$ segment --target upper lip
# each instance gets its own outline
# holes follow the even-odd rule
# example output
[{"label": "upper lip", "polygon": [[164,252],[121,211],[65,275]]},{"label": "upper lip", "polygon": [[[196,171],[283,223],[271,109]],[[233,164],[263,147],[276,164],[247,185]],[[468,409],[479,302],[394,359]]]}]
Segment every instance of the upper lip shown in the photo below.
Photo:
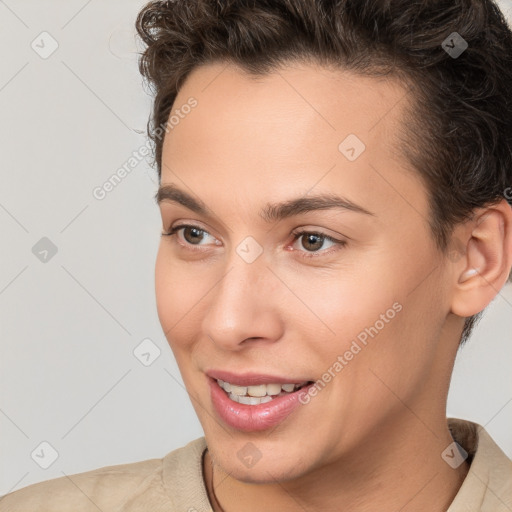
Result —
[{"label": "upper lip", "polygon": [[309,382],[311,379],[303,378],[285,377],[281,376],[255,373],[257,372],[249,372],[241,374],[236,374],[228,371],[220,370],[210,370],[205,373],[211,378],[224,381],[234,385],[245,386],[276,383],[283,384]]}]

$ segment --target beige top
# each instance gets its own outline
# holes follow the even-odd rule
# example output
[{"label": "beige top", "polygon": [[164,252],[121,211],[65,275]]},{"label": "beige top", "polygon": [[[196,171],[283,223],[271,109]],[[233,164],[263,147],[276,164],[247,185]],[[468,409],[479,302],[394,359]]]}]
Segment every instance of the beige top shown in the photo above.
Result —
[{"label": "beige top", "polygon": [[[202,473],[202,457],[206,447],[203,437],[190,442],[185,446],[171,452],[161,459],[153,459],[132,463],[105,467],[82,473],[33,484],[0,498],[0,512],[162,512],[208,512],[212,510],[206,491]],[[512,512],[512,462],[480,425],[464,420],[447,418],[453,439],[466,450],[471,467],[448,512]]]}]

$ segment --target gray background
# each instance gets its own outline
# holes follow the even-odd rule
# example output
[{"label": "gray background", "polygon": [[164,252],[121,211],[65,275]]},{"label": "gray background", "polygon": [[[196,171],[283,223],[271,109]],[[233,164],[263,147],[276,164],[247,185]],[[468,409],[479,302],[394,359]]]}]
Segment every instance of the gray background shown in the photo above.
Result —
[{"label": "gray background", "polygon": [[[0,495],[36,482],[105,466],[159,457],[203,434],[158,321],[154,293],[154,265],[161,225],[157,207],[153,200],[158,182],[148,160],[140,162],[102,201],[93,197],[93,190],[104,183],[146,143],[145,129],[151,100],[142,85],[138,70],[133,26],[136,13],[145,2],[133,0],[24,0],[0,0],[0,129],[1,153],[0,226],[3,239],[0,264]],[[484,425],[504,451],[512,457],[512,381],[510,377],[512,317],[512,287],[506,286],[491,305],[472,339],[458,356],[449,399],[448,415],[470,419]],[[512,20],[512,1],[499,2]],[[58,248],[56,254],[40,252],[49,247],[43,236]]]}]

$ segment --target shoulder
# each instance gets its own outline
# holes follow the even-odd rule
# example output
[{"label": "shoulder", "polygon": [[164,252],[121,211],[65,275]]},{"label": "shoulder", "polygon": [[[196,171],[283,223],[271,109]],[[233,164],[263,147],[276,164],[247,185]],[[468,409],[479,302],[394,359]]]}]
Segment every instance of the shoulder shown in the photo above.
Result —
[{"label": "shoulder", "polygon": [[169,503],[169,497],[163,480],[164,466],[180,464],[201,445],[202,438],[171,452],[164,457],[125,464],[108,466],[89,471],[57,478],[33,484],[0,497],[0,512],[30,512],[34,511],[47,512],[95,512],[99,510],[106,512],[117,510],[128,504],[135,504],[130,510],[146,510],[146,508],[138,508],[135,503],[149,502],[147,510],[157,510],[155,506],[158,502]]},{"label": "shoulder", "polygon": [[480,458],[474,457],[477,464],[473,467],[471,472],[475,481],[484,482],[486,486],[483,503],[487,505],[488,510],[509,512],[512,508],[512,462],[483,427],[480,427],[477,454]]},{"label": "shoulder", "polygon": [[81,473],[64,476],[30,485],[0,498],[0,512],[35,511],[35,510],[56,512],[63,511],[69,511],[71,503],[75,512],[104,510],[108,510],[120,502],[136,487],[149,476],[158,471],[162,463],[162,459],[153,459],[134,463],[109,466]]},{"label": "shoulder", "polygon": [[479,424],[464,420],[450,418],[449,423],[453,438],[465,451],[465,455],[470,463],[469,471],[448,512],[474,511],[474,504],[478,503],[480,511],[505,512],[512,510],[512,462],[484,428]]}]

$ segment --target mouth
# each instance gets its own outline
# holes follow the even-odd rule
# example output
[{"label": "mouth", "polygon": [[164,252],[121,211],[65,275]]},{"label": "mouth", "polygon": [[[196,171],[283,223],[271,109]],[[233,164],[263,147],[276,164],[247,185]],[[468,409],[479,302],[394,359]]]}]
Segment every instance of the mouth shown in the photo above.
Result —
[{"label": "mouth", "polygon": [[238,385],[219,379],[215,379],[220,388],[224,390],[227,394],[229,399],[234,402],[246,405],[254,406],[270,402],[278,397],[287,396],[295,392],[312,383],[312,381],[306,381],[299,383],[272,383],[246,386]]},{"label": "mouth", "polygon": [[226,372],[208,372],[208,380],[212,404],[218,418],[225,424],[239,431],[261,431],[276,426],[284,420],[301,405],[300,396],[315,382],[311,380],[289,380],[285,378],[253,374],[237,375]]}]

